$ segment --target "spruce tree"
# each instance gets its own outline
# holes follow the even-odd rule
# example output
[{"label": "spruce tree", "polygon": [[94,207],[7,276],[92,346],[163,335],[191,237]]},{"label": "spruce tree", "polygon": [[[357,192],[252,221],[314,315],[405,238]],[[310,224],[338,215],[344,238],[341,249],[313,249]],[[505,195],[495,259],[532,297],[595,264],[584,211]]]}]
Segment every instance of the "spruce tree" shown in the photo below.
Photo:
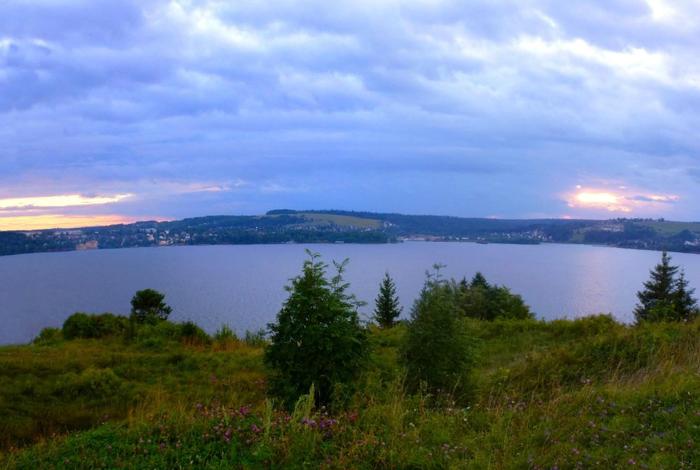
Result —
[{"label": "spruce tree", "polygon": [[286,287],[289,295],[277,317],[277,322],[267,325],[271,334],[270,343],[265,352],[264,361],[271,370],[270,384],[273,393],[284,400],[287,405],[292,406],[299,396],[308,393],[313,384],[318,404],[329,404],[337,385],[350,387],[362,368],[367,351],[366,333],[359,322],[357,307],[362,304],[346,292],[349,286],[342,278],[347,261],[335,264],[337,274],[329,280],[326,275],[327,265],[321,261],[319,255],[307,251],[309,259],[304,262],[302,273],[291,281],[291,285]]},{"label": "spruce tree", "polygon": [[395,283],[387,271],[380,285],[379,293],[376,299],[375,304],[374,318],[381,328],[388,328],[392,327],[402,311],[396,291]]},{"label": "spruce tree", "polygon": [[490,289],[491,287],[490,285],[484,276],[481,272],[477,272],[474,276],[471,281],[471,287],[474,288],[482,288],[486,290]]},{"label": "spruce tree", "polygon": [[662,254],[661,263],[657,264],[654,269],[650,272],[650,279],[644,283],[644,289],[637,293],[639,303],[634,312],[637,322],[648,320],[654,321],[667,320],[672,319],[674,315],[676,299],[676,291],[677,283],[675,279],[679,267],[670,265],[671,258],[665,250]]},{"label": "spruce tree", "polygon": [[695,289],[689,288],[689,283],[685,277],[685,274],[682,270],[678,279],[676,282],[674,296],[674,307],[677,321],[691,321],[699,314],[698,310],[697,301],[693,296]]}]

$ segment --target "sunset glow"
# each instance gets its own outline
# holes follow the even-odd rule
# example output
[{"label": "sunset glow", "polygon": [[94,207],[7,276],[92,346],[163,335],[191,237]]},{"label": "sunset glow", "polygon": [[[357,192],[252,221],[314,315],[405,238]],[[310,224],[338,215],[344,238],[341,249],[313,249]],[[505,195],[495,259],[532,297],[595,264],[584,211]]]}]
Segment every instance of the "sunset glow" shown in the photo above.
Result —
[{"label": "sunset glow", "polygon": [[582,192],[575,195],[575,197],[577,202],[586,205],[611,205],[619,203],[619,197],[611,193],[607,192]]},{"label": "sunset glow", "polygon": [[135,222],[135,218],[118,215],[106,215],[84,216],[53,214],[46,214],[48,215],[0,217],[0,231],[11,230],[34,230],[54,228],[73,228],[106,225],[110,225]]},{"label": "sunset glow", "polygon": [[132,196],[131,194],[119,194],[111,196],[100,196],[90,197],[77,194],[62,195],[15,198],[8,198],[0,199],[0,209],[48,208],[69,207],[97,205],[115,203]]},{"label": "sunset glow", "polygon": [[658,213],[679,200],[679,196],[648,193],[641,191],[636,191],[625,186],[617,186],[615,190],[609,189],[596,189],[584,188],[579,185],[574,192],[567,194],[565,198],[570,208],[587,209],[600,209],[611,212],[629,213],[633,211],[653,210],[654,213]]}]

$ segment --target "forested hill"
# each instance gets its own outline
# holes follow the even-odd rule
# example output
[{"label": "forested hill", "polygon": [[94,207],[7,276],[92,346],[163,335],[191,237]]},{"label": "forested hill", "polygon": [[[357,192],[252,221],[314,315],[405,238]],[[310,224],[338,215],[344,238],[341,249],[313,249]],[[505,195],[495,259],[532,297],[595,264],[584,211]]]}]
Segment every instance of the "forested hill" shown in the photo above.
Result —
[{"label": "forested hill", "polygon": [[331,210],[315,211],[274,210],[259,216],[210,216],[163,222],[148,221],[131,224],[75,229],[59,229],[6,232],[0,232],[0,255],[41,252],[130,247],[214,244],[308,243],[384,243],[408,240],[453,241],[470,241],[482,243],[508,243],[531,244],[551,242],[601,244],[620,247],[700,253],[700,223],[644,219],[583,220],[557,219],[499,219],[343,211]]}]

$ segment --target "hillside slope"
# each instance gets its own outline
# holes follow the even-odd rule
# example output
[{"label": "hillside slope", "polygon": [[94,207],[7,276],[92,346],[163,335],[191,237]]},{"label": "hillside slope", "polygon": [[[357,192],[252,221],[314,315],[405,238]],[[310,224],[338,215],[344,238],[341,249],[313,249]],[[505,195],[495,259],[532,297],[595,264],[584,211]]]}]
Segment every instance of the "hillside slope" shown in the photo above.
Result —
[{"label": "hillside slope", "polygon": [[434,408],[428,395],[408,396],[401,389],[402,372],[396,361],[404,327],[371,331],[373,355],[357,393],[344,411],[330,414],[303,400],[291,414],[267,401],[260,343],[254,340],[183,338],[170,326],[144,333],[129,344],[118,338],[64,341],[54,333],[33,345],[0,348],[0,410],[4,452],[0,468],[232,468],[620,468],[696,468],[700,462],[700,323],[623,326],[606,316],[578,320],[469,322],[465,326],[478,341],[479,362],[474,375],[474,394],[469,406],[446,403]]}]

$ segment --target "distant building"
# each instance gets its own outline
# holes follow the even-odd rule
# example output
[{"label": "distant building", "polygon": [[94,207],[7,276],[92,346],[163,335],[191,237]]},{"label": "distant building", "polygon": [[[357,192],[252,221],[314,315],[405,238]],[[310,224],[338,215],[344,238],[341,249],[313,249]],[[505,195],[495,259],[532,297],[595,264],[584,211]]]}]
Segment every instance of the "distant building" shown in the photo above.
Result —
[{"label": "distant building", "polygon": [[80,251],[85,250],[92,250],[97,249],[99,248],[98,241],[96,240],[90,240],[83,243],[80,243],[76,245],[76,250]]}]

